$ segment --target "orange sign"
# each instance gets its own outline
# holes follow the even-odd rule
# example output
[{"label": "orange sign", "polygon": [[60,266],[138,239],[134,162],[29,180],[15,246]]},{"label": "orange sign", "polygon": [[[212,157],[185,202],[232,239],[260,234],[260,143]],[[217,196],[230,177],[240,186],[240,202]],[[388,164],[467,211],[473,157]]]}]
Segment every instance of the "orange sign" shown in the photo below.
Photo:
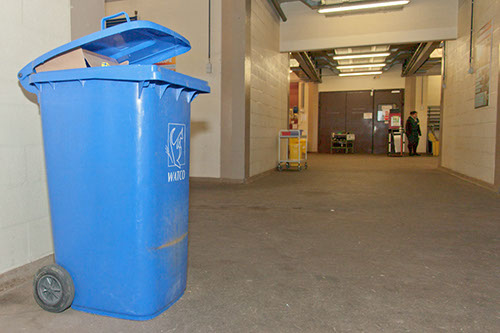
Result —
[{"label": "orange sign", "polygon": [[175,71],[176,71],[176,57],[173,57],[157,63],[155,65],[161,66],[168,69]]}]

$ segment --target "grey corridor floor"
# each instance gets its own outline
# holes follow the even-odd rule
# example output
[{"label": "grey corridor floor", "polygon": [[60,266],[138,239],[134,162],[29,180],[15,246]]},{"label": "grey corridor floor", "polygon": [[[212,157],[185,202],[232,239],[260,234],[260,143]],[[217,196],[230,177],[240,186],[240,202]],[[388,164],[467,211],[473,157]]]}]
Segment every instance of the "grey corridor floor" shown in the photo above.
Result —
[{"label": "grey corridor floor", "polygon": [[30,281],[0,296],[0,332],[337,332],[500,332],[500,262],[499,258],[500,196],[437,170],[437,159],[429,157],[394,158],[370,156],[312,155],[308,171],[272,173],[248,185],[193,183],[191,189],[188,286],[185,295],[171,308],[155,319],[145,322],[136,322],[91,315],[70,309],[60,314],[45,313],[33,301]]}]

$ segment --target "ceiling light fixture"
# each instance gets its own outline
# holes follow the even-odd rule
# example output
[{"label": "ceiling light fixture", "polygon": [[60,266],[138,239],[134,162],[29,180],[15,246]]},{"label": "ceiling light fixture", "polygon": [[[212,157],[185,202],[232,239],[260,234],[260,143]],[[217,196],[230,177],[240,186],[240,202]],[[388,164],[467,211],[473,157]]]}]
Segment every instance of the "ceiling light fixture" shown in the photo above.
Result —
[{"label": "ceiling light fixture", "polygon": [[366,68],[370,68],[383,67],[387,65],[384,63],[374,63],[372,64],[368,64],[350,65],[343,65],[335,67],[338,69],[347,69]]},{"label": "ceiling light fixture", "polygon": [[337,75],[341,77],[346,76],[354,76],[371,75],[378,75],[382,74],[382,71],[372,71],[370,72],[359,72],[345,73],[341,73]]},{"label": "ceiling light fixture", "polygon": [[387,7],[400,6],[407,5],[411,0],[400,0],[396,1],[385,1],[370,3],[351,4],[336,6],[322,8],[317,11],[321,14],[334,13],[343,12],[347,11],[351,11],[367,9],[373,9]]},{"label": "ceiling light fixture", "polygon": [[390,54],[390,52],[384,52],[382,53],[378,53],[358,54],[350,54],[334,56],[333,59],[336,60],[353,59],[366,58],[385,57],[389,56]]}]

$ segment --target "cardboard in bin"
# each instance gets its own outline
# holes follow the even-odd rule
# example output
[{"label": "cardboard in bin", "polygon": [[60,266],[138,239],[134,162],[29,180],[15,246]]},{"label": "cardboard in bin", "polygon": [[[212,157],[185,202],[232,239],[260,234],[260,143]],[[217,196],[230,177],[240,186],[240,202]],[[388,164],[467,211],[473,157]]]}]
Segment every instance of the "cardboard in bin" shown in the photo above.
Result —
[{"label": "cardboard in bin", "polygon": [[35,69],[37,73],[50,71],[71,69],[93,67],[101,67],[119,65],[125,65],[129,63],[127,61],[119,63],[113,58],[98,54],[81,48],[78,48],[59,55],[36,67]]}]

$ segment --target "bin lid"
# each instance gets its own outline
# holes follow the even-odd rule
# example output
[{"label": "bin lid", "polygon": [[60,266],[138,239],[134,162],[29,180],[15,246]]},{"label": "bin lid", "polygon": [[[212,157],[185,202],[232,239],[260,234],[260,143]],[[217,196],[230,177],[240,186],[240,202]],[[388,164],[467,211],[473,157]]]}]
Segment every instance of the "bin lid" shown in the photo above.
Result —
[{"label": "bin lid", "polygon": [[41,64],[59,55],[74,49],[80,48],[116,59],[120,63],[128,60],[130,64],[141,64],[150,65],[184,53],[191,49],[189,41],[177,33],[167,28],[155,23],[147,21],[132,21],[107,28],[83,37],[54,49],[37,58],[28,64],[17,74],[22,86],[28,90],[29,80],[25,80],[31,75],[36,73],[35,68]]}]

